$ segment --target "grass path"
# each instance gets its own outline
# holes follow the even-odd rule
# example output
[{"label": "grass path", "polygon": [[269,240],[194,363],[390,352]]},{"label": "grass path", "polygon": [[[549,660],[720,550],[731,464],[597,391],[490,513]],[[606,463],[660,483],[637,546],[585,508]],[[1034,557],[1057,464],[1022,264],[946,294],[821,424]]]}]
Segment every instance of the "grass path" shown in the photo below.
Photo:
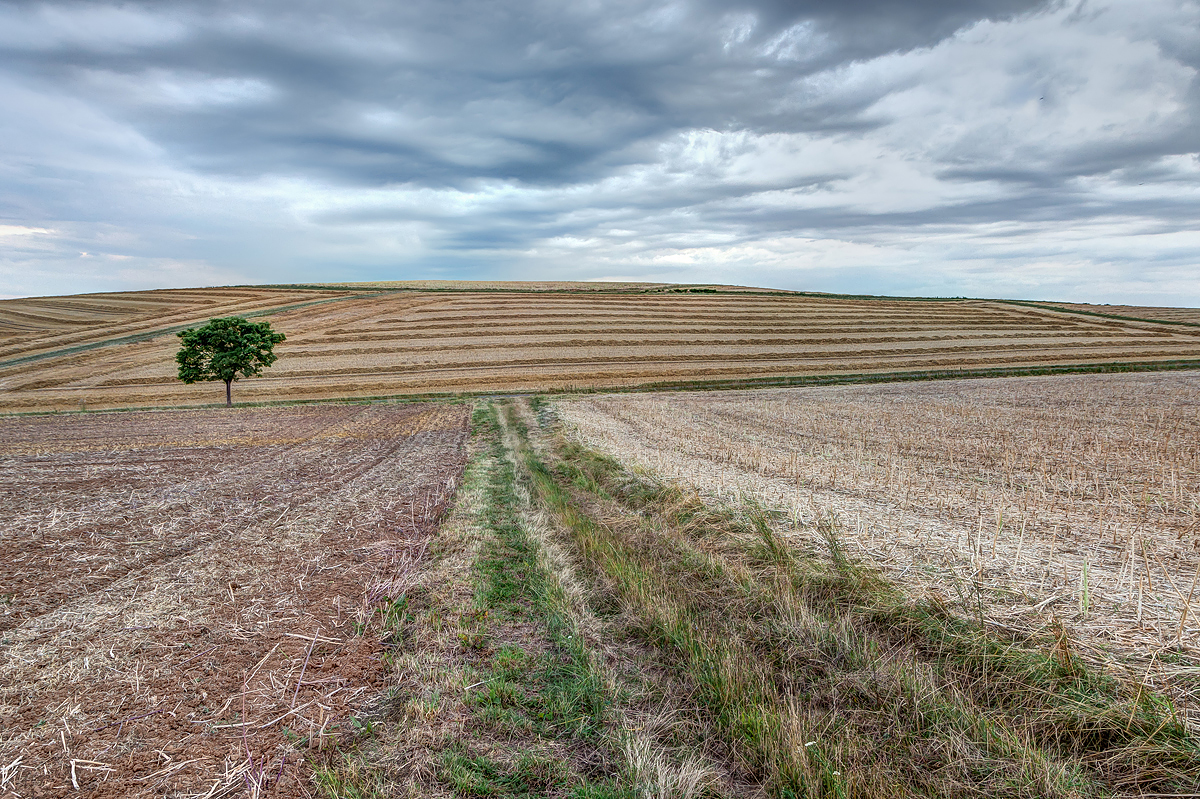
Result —
[{"label": "grass path", "polygon": [[587,608],[571,562],[555,542],[557,535],[532,494],[524,461],[525,441],[511,405],[482,404],[474,417],[475,449],[455,506],[430,550],[431,568],[392,591],[403,598],[391,624],[393,648],[389,655],[395,686],[356,749],[331,754],[316,761],[318,783],[325,796],[346,799],[403,796],[576,797],[580,799],[632,799],[637,796],[721,795],[708,788],[719,779],[696,755],[683,751],[677,759],[651,744],[645,730],[674,723],[668,708],[649,711],[639,689],[642,680],[632,659],[606,638],[604,625]]}]

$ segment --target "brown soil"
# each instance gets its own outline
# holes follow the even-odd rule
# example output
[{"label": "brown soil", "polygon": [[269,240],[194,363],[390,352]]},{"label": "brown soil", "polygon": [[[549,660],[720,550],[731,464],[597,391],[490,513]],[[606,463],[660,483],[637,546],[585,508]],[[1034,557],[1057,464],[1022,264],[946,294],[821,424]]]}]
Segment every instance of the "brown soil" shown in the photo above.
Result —
[{"label": "brown soil", "polygon": [[310,796],[309,761],[356,734],[352,718],[378,713],[388,647],[381,612],[410,587],[429,538],[462,473],[468,416],[465,406],[373,406],[48,416],[0,421],[0,515],[5,557],[0,580],[0,788],[6,796],[303,796]]}]

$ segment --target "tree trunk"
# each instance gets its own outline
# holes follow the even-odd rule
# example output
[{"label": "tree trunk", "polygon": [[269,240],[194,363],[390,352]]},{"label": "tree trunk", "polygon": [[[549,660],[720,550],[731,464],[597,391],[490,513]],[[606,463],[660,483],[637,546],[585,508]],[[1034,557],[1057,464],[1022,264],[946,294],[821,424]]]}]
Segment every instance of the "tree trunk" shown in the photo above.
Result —
[{"label": "tree trunk", "polygon": [[231,394],[231,386],[232,380],[225,380],[226,392],[226,401],[227,407],[232,407]]}]

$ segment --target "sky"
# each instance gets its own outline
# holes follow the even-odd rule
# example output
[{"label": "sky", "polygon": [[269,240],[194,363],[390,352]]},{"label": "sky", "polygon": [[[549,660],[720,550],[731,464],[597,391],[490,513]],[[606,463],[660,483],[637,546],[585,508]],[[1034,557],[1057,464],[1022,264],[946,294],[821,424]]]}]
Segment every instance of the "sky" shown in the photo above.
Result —
[{"label": "sky", "polygon": [[0,2],[0,297],[185,286],[415,279],[630,280],[735,284],[829,292],[1200,305],[1200,3],[1189,0],[898,0],[571,0],[389,0],[194,2]]}]

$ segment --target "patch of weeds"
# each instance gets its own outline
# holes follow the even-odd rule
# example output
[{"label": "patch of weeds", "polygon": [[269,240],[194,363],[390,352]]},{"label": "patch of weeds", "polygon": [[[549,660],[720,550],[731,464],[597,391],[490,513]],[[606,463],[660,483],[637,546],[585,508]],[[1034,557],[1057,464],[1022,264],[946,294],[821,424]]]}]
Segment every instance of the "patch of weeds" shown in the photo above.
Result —
[{"label": "patch of weeds", "polygon": [[496,428],[496,412],[494,406],[490,403],[482,404],[473,410],[471,424],[472,435],[477,437],[488,435],[494,432]]},{"label": "patch of weeds", "polygon": [[398,598],[384,597],[376,612],[380,616],[383,633],[381,643],[384,648],[383,658],[387,666],[391,666],[395,653],[403,646],[405,635],[405,627],[415,619],[414,615],[410,612],[408,599],[405,594]]},{"label": "patch of weeds", "polygon": [[580,639],[556,637],[553,653],[544,659],[541,670],[536,673],[542,684],[543,707],[540,717],[548,730],[554,730],[559,734],[566,730],[573,737],[596,742],[600,741],[607,716],[613,703],[594,663],[592,656]]},{"label": "patch of weeds", "polygon": [[385,629],[394,631],[399,630],[401,626],[412,618],[412,614],[408,612],[408,598],[402,594],[399,598],[395,599],[384,597],[382,604],[376,611],[382,616],[382,624]]},{"label": "patch of weeds", "polygon": [[569,641],[557,641],[549,652],[533,657],[517,646],[505,646],[496,653],[489,665],[492,676],[473,699],[484,717],[509,734],[530,733],[546,739],[568,738],[601,743],[605,719],[612,703],[584,647]]},{"label": "patch of weeds", "polygon": [[524,753],[517,762],[509,766],[504,766],[485,756],[460,750],[446,752],[443,757],[443,776],[459,794],[465,796],[486,796],[513,797],[535,795],[544,795],[556,789],[561,792],[570,776],[560,762],[537,753]]},{"label": "patch of weeds", "polygon": [[494,673],[507,678],[522,675],[530,668],[530,656],[521,646],[514,644],[506,644],[498,649],[492,661],[492,668]]},{"label": "patch of weeds", "polygon": [[356,716],[352,716],[349,721],[352,732],[356,738],[371,738],[375,736],[378,724],[375,720],[363,719]]},{"label": "patch of weeds", "polygon": [[341,754],[330,759],[334,762],[323,764],[313,763],[313,778],[320,794],[329,799],[385,799],[388,795],[384,781],[380,775],[357,756]]},{"label": "patch of weeds", "polygon": [[456,634],[461,646],[465,651],[478,655],[484,655],[489,651],[492,639],[489,629],[488,620],[489,614],[487,608],[476,608],[473,610],[459,614],[457,618],[457,630]]},{"label": "patch of weeds", "polygon": [[546,429],[552,426],[558,419],[556,411],[545,396],[539,395],[530,398],[530,406],[540,427]]},{"label": "patch of weeds", "polygon": [[310,736],[300,734],[286,727],[283,730],[284,735],[287,740],[295,749],[300,750],[304,749],[309,746]]},{"label": "patch of weeds", "polygon": [[1173,665],[1192,667],[1197,665],[1195,657],[1185,649],[1181,649],[1167,648],[1160,651],[1158,658],[1160,662]]},{"label": "patch of weeds", "polygon": [[598,783],[589,783],[572,774],[560,759],[541,751],[529,751],[522,753],[512,764],[502,764],[491,758],[461,748],[445,751],[442,758],[442,778],[462,797],[495,797],[518,799],[530,799],[534,797],[563,796],[575,799],[634,799],[634,792],[609,781]]}]

